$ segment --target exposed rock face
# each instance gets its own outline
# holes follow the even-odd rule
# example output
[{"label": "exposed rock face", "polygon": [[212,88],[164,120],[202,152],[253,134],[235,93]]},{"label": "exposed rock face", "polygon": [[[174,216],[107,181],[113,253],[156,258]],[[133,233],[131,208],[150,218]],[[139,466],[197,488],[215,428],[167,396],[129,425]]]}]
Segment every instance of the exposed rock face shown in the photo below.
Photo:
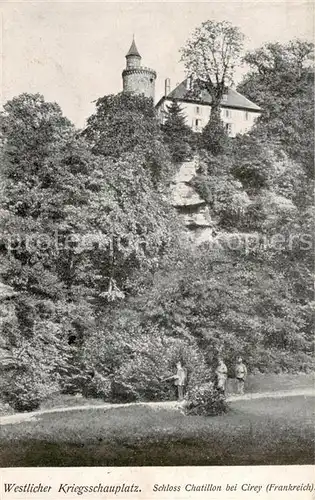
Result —
[{"label": "exposed rock face", "polygon": [[172,193],[172,202],[173,206],[177,208],[186,207],[197,207],[206,203],[204,201],[200,196],[191,186],[185,182],[177,182],[174,189]]},{"label": "exposed rock face", "polygon": [[176,208],[182,219],[187,230],[187,235],[190,241],[197,245],[203,242],[211,240],[214,223],[212,220],[206,203],[194,189],[190,183],[197,173],[198,165],[198,160],[195,158],[189,161],[183,162],[173,180],[172,193],[171,197],[172,205]]}]

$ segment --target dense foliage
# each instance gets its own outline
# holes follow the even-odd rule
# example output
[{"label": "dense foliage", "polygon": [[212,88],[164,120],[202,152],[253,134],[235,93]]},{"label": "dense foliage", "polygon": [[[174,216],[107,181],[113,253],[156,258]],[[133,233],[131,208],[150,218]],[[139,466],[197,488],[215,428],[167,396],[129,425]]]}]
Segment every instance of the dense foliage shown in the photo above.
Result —
[{"label": "dense foliage", "polygon": [[153,100],[148,98],[130,93],[121,93],[121,94],[105,96],[96,101],[96,112],[88,119],[86,128],[83,133],[90,143],[94,154],[103,157],[110,157],[116,160],[127,154],[140,154],[148,176],[156,183],[163,183],[168,178],[170,166],[168,149],[164,146],[162,133],[156,115]]},{"label": "dense foliage", "polygon": [[187,93],[189,97],[202,102],[203,91],[207,92],[211,99],[211,112],[209,120],[202,133],[201,140],[201,146],[216,156],[223,152],[227,141],[226,133],[221,118],[221,103],[228,86],[232,84],[235,66],[239,62],[243,45],[244,36],[237,27],[226,21],[209,21],[204,22],[194,30],[191,36],[181,50],[181,59],[184,64],[191,83]]},{"label": "dense foliage", "polygon": [[314,71],[313,67],[314,47],[310,41],[294,40],[282,45],[278,43],[267,43],[262,47],[246,54],[245,61],[251,69],[237,89],[264,109],[257,130],[257,137],[265,136],[267,140],[278,140],[280,146],[294,159],[303,165],[309,175],[313,177],[314,167]]},{"label": "dense foliage", "polygon": [[199,141],[200,148],[201,148],[215,156],[222,154],[225,150],[228,144],[228,136],[221,117],[211,112],[209,121],[202,130]]},{"label": "dense foliage", "polygon": [[188,74],[197,82],[199,91],[200,85],[208,91],[212,99],[211,106],[213,115],[220,114],[220,106],[223,95],[227,86],[232,83],[235,66],[239,60],[243,45],[244,36],[237,27],[226,21],[220,21],[218,22],[209,20],[204,22],[198,27],[194,31],[181,51],[183,61]]},{"label": "dense foliage", "polygon": [[107,398],[118,401],[153,400],[173,399],[176,395],[174,383],[165,379],[175,374],[177,361],[181,360],[188,373],[188,388],[192,387],[201,380],[207,368],[203,355],[193,337],[180,338],[151,321],[147,321],[139,311],[135,314],[136,304],[132,307],[113,311],[110,317],[103,321],[99,332],[88,340],[85,345],[85,358],[90,365],[94,367],[98,374],[106,380],[111,381],[111,393]]},{"label": "dense foliage", "polygon": [[193,152],[196,140],[190,127],[186,123],[186,119],[180,105],[177,101],[173,101],[170,105],[167,106],[167,113],[165,121],[162,127],[165,142],[169,148],[173,162],[178,163],[187,159]]},{"label": "dense foliage", "polygon": [[[5,357],[19,358],[21,352],[33,361],[25,364],[27,376],[19,376],[20,362],[6,367],[4,381],[5,387],[9,378],[19,377],[19,385],[12,391],[22,395],[28,393],[34,369],[39,371],[37,382],[49,392],[48,379],[57,381],[50,391],[61,389],[75,392],[87,378],[79,372],[86,369],[79,348],[95,330],[98,316],[113,302],[121,300],[136,289],[138,283],[131,278],[136,271],[155,269],[159,258],[167,253],[176,237],[176,219],[167,201],[161,180],[165,174],[158,174],[169,167],[163,156],[154,166],[143,147],[115,158],[91,151],[95,145],[85,140],[62,115],[60,108],[55,104],[45,102],[42,96],[24,94],[7,103],[1,117],[2,145],[2,165],[1,176],[4,181],[4,188],[1,194],[2,221],[1,226],[1,278],[17,292],[11,301],[14,305],[11,317],[5,319],[2,328],[3,353]],[[38,405],[37,390],[27,408]],[[34,346],[38,346],[38,360],[31,358]],[[52,343],[52,360],[44,348]],[[70,346],[75,352],[67,353]]]},{"label": "dense foliage", "polygon": [[[0,117],[1,143],[1,181],[0,204],[1,218],[0,265],[1,281],[11,293],[0,293],[0,321],[1,391],[5,400],[18,410],[31,410],[39,406],[43,398],[55,392],[80,393],[110,401],[127,401],[169,399],[175,397],[174,383],[163,380],[175,374],[177,360],[181,361],[188,373],[186,391],[190,404],[188,411],[209,414],[224,411],[225,403],[211,387],[217,355],[224,356],[231,377],[236,356],[242,355],[250,371],[307,371],[313,368],[313,263],[312,146],[313,80],[310,66],[311,46],[303,42],[293,42],[284,46],[271,44],[245,56],[252,68],[239,89],[265,109],[251,133],[230,140],[220,130],[216,139],[213,127],[206,127],[198,142],[185,124],[178,103],[171,105],[165,125],[160,127],[151,100],[130,94],[121,94],[100,98],[84,132],[77,132],[55,103],[47,103],[41,95],[23,94],[6,103]],[[191,184],[206,202],[215,226],[214,239],[197,248],[188,246],[182,232],[182,225],[169,201],[169,183],[178,163],[190,157],[192,150],[198,162],[198,174]]]}]

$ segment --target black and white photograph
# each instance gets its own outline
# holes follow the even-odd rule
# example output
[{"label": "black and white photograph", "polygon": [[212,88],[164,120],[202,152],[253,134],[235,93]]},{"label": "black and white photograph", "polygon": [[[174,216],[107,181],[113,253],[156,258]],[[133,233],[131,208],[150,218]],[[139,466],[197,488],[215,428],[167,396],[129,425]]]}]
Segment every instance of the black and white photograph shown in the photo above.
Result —
[{"label": "black and white photograph", "polygon": [[[314,463],[314,117],[314,4],[310,1],[268,1],[164,2],[75,2],[71,1],[1,2],[0,143],[0,464],[1,468],[161,467],[308,466]],[[211,498],[217,487],[213,477],[205,484],[154,481],[148,498],[186,498]],[[138,485],[125,482],[117,490],[87,490],[81,472],[75,482],[63,483],[58,493],[73,498],[97,491],[102,499],[109,492],[120,498],[137,498]],[[268,484],[272,498],[312,498],[314,484],[291,482],[288,474],[287,485]],[[43,485],[21,482],[18,473],[13,482],[5,484],[5,498],[46,498]],[[262,490],[244,480],[238,487],[252,500]]]}]

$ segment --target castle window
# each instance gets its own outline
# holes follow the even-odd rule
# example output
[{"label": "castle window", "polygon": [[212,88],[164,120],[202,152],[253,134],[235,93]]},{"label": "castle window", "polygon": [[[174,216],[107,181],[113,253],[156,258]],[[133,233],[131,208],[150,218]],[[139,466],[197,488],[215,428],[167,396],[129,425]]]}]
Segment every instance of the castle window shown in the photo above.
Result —
[{"label": "castle window", "polygon": [[200,106],[196,106],[196,114],[199,114],[197,115],[201,114],[201,110]]},{"label": "castle window", "polygon": [[196,128],[200,128],[201,126],[201,119],[196,119],[195,122],[195,126]]},{"label": "castle window", "polygon": [[227,134],[230,135],[232,134],[232,123],[226,123],[225,127],[226,129]]},{"label": "castle window", "polygon": [[222,99],[223,102],[227,102],[227,98],[228,98],[227,94],[223,94]]},{"label": "castle window", "polygon": [[226,109],[224,111],[224,115],[226,118],[230,118],[232,114],[231,111],[232,110]]},{"label": "castle window", "polygon": [[244,117],[247,122],[249,119],[249,112],[247,111],[244,112]]}]

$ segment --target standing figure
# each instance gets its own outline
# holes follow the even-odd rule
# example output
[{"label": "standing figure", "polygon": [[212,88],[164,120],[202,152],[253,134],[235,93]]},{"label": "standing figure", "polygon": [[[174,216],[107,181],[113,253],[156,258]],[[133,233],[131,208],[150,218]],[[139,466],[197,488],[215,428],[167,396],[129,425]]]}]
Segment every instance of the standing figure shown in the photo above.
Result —
[{"label": "standing figure", "polygon": [[178,393],[178,401],[182,401],[184,398],[184,386],[186,382],[186,372],[185,368],[183,368],[181,363],[179,360],[176,366],[177,370],[177,372],[174,378],[175,378],[175,385],[177,385]]},{"label": "standing figure", "polygon": [[184,397],[184,387],[186,380],[186,371],[182,366],[181,362],[179,361],[176,366],[177,366],[177,372],[175,376],[174,377],[175,382],[173,383],[177,386],[178,390],[178,401],[182,401]]},{"label": "standing figure", "polygon": [[180,361],[176,364],[177,370],[176,374],[161,380],[163,382],[171,380],[172,380],[176,381],[174,383],[176,387],[177,385],[178,391],[178,401],[182,401],[184,397],[184,386],[186,382],[187,374],[186,369],[182,367],[182,365]]},{"label": "standing figure", "polygon": [[228,371],[226,366],[222,358],[218,358],[218,365],[215,374],[216,374],[216,378],[217,388],[221,393],[225,394],[226,390],[227,379],[227,375]]},{"label": "standing figure", "polygon": [[237,386],[237,393],[240,394],[244,394],[244,390],[245,382],[247,375],[247,369],[244,363],[243,362],[241,357],[240,356],[237,360],[235,367],[235,374]]}]

